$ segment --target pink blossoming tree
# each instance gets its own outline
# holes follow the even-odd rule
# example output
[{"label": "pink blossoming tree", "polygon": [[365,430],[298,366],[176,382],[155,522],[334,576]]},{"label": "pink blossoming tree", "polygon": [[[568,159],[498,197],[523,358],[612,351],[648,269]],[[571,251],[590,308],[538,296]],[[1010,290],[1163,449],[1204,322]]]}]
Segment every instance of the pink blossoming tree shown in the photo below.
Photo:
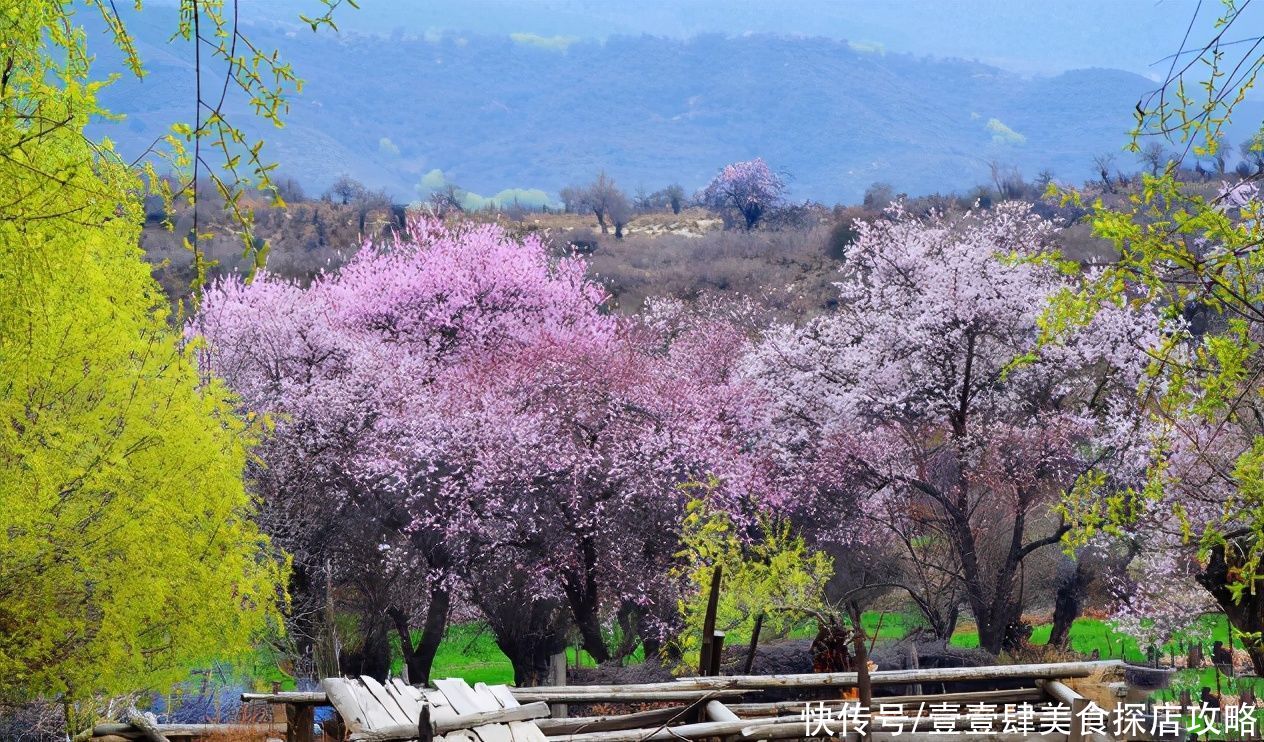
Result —
[{"label": "pink blossoming tree", "polygon": [[[1057,514],[1059,501],[1084,483],[1102,481],[1106,463],[1130,447],[1136,420],[1135,390],[1143,367],[1139,336],[1150,325],[1144,317],[1126,310],[1104,309],[1091,326],[1064,344],[1040,345],[1040,320],[1048,299],[1067,285],[1054,265],[1026,259],[1053,245],[1055,228],[1018,203],[955,218],[914,219],[896,206],[886,219],[862,225],[839,285],[839,311],[802,326],[774,330],[751,356],[748,371],[780,407],[778,446],[786,458],[827,478],[809,489],[812,508],[870,523],[852,538],[875,540],[902,553],[910,569],[933,562],[975,616],[983,649],[996,653],[1020,638],[1022,566],[1033,553],[1056,546],[1071,526]],[[956,619],[916,579],[905,585],[934,624]]]},{"label": "pink blossoming tree", "polygon": [[[675,615],[675,588],[662,579],[675,552],[684,496],[679,485],[715,474],[733,482],[752,481],[742,465],[741,436],[752,409],[743,396],[751,385],[731,380],[744,337],[725,325],[666,320],[635,322],[603,312],[604,292],[586,278],[580,260],[552,258],[539,240],[513,240],[494,225],[452,230],[428,221],[413,221],[402,238],[365,248],[337,273],[319,277],[306,289],[262,274],[251,285],[227,280],[209,291],[192,329],[204,337],[206,366],[227,379],[250,410],[271,416],[273,427],[253,478],[269,509],[272,531],[296,556],[296,590],[311,625],[328,599],[331,582],[356,595],[367,625],[391,628],[398,634],[413,682],[426,679],[452,603],[463,596],[490,622],[521,683],[539,682],[573,624],[589,653],[599,660],[624,656],[641,640],[652,640]],[[749,503],[757,494],[734,485],[731,501]],[[610,626],[619,626],[622,643],[613,644]],[[317,638],[328,626],[304,629]]]},{"label": "pink blossoming tree", "polygon": [[707,207],[723,214],[735,214],[740,216],[746,230],[752,230],[766,214],[780,204],[786,191],[785,181],[770,169],[760,157],[753,160],[729,164],[704,188],[699,197]]}]

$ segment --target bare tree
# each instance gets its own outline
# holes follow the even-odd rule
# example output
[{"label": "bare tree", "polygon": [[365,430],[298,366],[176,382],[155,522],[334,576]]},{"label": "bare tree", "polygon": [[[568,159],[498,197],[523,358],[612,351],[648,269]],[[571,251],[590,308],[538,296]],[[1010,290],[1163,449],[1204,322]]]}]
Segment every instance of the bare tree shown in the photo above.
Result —
[{"label": "bare tree", "polygon": [[346,205],[366,193],[367,189],[362,183],[346,174],[343,174],[326,190],[322,197],[325,200]]},{"label": "bare tree", "polygon": [[306,195],[304,190],[298,180],[289,176],[282,175],[273,178],[273,185],[277,194],[287,203],[298,203],[306,200]]},{"label": "bare tree", "polygon": [[634,213],[631,205],[624,194],[616,190],[611,195],[607,204],[608,214],[615,230],[615,239],[622,239],[624,228],[631,219]]},{"label": "bare tree", "polygon": [[561,189],[559,196],[562,201],[564,210],[568,213],[577,213],[586,209],[584,202],[584,188],[572,185]]},{"label": "bare tree", "polygon": [[661,191],[668,205],[674,214],[679,214],[683,207],[685,199],[685,193],[683,188],[678,184],[671,184]]},{"label": "bare tree", "polygon": [[1020,171],[1017,167],[1004,166],[995,160],[991,160],[989,166],[992,180],[999,197],[1004,200],[1012,200],[1021,198],[1026,190],[1026,185]]},{"label": "bare tree", "polygon": [[1213,162],[1216,172],[1222,176],[1226,174],[1228,167],[1228,153],[1232,150],[1232,146],[1223,135],[1216,136],[1216,151],[1213,157]]},{"label": "bare tree", "polygon": [[619,211],[623,222],[617,225],[620,237],[622,224],[626,224],[628,216],[621,211],[631,211],[626,195],[618,188],[613,180],[603,170],[593,183],[575,191],[578,195],[577,205],[582,209],[590,210],[594,213],[603,234],[608,234],[613,211]]},{"label": "bare tree", "polygon": [[1048,169],[1042,169],[1037,175],[1034,184],[1038,190],[1041,196],[1046,192],[1048,188],[1055,180],[1055,176],[1052,170]]},{"label": "bare tree", "polygon": [[1093,156],[1093,165],[1103,185],[1109,193],[1115,193],[1111,172],[1114,165],[1115,155],[1111,153],[1103,153]]},{"label": "bare tree", "polygon": [[882,182],[875,182],[866,189],[863,198],[863,204],[866,209],[875,211],[879,211],[887,208],[887,206],[897,198],[894,189],[890,184]]},{"label": "bare tree", "polygon": [[450,215],[464,213],[465,209],[462,204],[460,188],[452,184],[447,184],[442,188],[431,193],[428,203],[429,208],[434,215],[440,218],[444,218]]},{"label": "bare tree", "polygon": [[1243,160],[1248,166],[1251,172],[1264,172],[1264,136],[1257,134],[1250,139],[1242,143],[1239,150]]},{"label": "bare tree", "polygon": [[1140,160],[1149,170],[1151,175],[1157,177],[1160,170],[1166,167],[1173,160],[1173,156],[1161,142],[1151,142],[1142,149],[1137,155]]}]

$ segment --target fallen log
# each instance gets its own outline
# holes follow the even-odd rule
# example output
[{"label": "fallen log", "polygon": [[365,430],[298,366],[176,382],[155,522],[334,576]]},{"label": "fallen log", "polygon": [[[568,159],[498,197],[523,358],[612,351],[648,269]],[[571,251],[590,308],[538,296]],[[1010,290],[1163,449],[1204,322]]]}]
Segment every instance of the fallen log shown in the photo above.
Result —
[{"label": "fallen log", "polygon": [[682,738],[693,739],[711,737],[721,737],[738,734],[744,726],[749,725],[749,721],[740,720],[735,722],[706,722],[687,724],[672,727],[642,728],[609,732],[598,732],[553,736],[548,737],[550,742],[638,742],[642,740],[649,742]]},{"label": "fallen log", "polygon": [[141,733],[140,738],[154,742],[170,742],[163,732],[158,729],[157,721],[153,714],[140,712],[133,706],[126,714],[126,720]]},{"label": "fallen log", "polygon": [[712,700],[705,705],[706,714],[711,721],[721,722],[728,721],[730,722],[741,721],[740,717],[721,702],[717,700]]},{"label": "fallen log", "polygon": [[[510,688],[517,698],[519,692],[540,695],[580,690],[591,693],[645,692],[666,692],[692,690],[759,690],[781,688],[854,687],[858,682],[856,672],[745,675],[688,677],[670,681],[629,685],[542,686],[527,688]],[[875,685],[951,682],[984,682],[992,680],[1039,679],[1058,679],[1088,677],[1108,667],[1123,666],[1119,660],[1081,662],[1002,665],[975,667],[926,668],[915,670],[876,671],[870,674],[870,680]]]},{"label": "fallen log", "polygon": [[537,727],[546,735],[550,736],[574,734],[584,732],[615,731],[668,723],[672,721],[682,719],[691,706],[679,705],[661,709],[655,709],[620,715],[608,715],[566,718],[547,718],[536,721]]},{"label": "fallen log", "polygon": [[263,693],[242,693],[240,697],[243,702],[265,702],[271,704],[292,704],[301,705],[305,704],[318,705],[330,705],[326,693],[322,691],[291,691],[287,692]]},{"label": "fallen log", "polygon": [[[866,732],[913,733],[932,733],[937,729],[963,730],[986,720],[990,730],[979,734],[1000,734],[1005,722],[1016,718],[1002,713],[990,714],[978,714],[903,716],[876,715],[864,717]],[[743,737],[766,738],[784,738],[814,736],[832,736],[821,727],[827,727],[836,732],[842,728],[842,720],[828,719],[824,725],[813,723],[822,734],[807,735],[805,720],[779,716],[776,721],[749,722],[740,732]],[[1031,721],[1035,729],[1031,734],[1038,734],[1041,722],[1065,718],[1052,712],[1035,711],[1023,718]]]},{"label": "fallen log", "polygon": [[[814,730],[814,734],[808,736],[804,720],[796,716],[783,716],[763,721],[744,720],[703,722],[670,727],[646,728],[609,732],[596,732],[581,734],[550,736],[548,742],[631,742],[681,739],[698,739],[739,735],[744,738],[765,739],[805,738],[811,736],[834,736],[842,727],[841,720],[832,720]],[[965,729],[981,720],[988,720],[998,735],[1007,716],[1002,713],[978,715],[924,716],[869,716],[867,730],[876,733],[900,734],[897,729],[902,726],[904,735],[913,734],[913,725],[917,725],[917,733],[928,733],[935,728],[935,720],[939,721],[939,728]],[[1042,721],[1058,718],[1053,713],[1036,711],[1027,717],[1038,728]]]},{"label": "fallen log", "polygon": [[[1027,664],[976,667],[930,668],[911,670],[877,671],[870,674],[870,682],[875,685],[950,682],[984,682],[992,680],[1033,679],[1053,679],[1087,677],[1108,666],[1119,665],[1120,661],[1094,661],[1088,662]],[[737,688],[750,690],[780,688],[832,687],[853,687],[858,684],[857,673],[852,672],[774,675],[752,675],[684,678],[674,681],[691,688],[724,689]]]},{"label": "fallen log", "polygon": [[596,691],[589,691],[586,686],[564,686],[517,688],[509,689],[518,702],[576,703],[642,703],[665,702],[695,702],[709,699],[741,696],[751,691],[740,689],[662,689],[642,690],[642,686],[629,685],[625,686],[602,686]]},{"label": "fallen log", "polygon": [[1083,700],[1083,696],[1065,684],[1055,680],[1041,680],[1036,682],[1040,688],[1052,698],[1068,706],[1068,707],[1079,701]]},{"label": "fallen log", "polygon": [[[873,699],[874,708],[884,704],[954,703],[1011,702],[1030,702],[1044,700],[1046,693],[1038,688],[1021,688],[1010,690],[996,690],[950,693],[895,696],[880,696]],[[848,704],[856,704],[855,700],[830,699],[826,700],[805,700],[770,702],[732,703],[726,704],[731,711],[742,717],[753,717],[771,716],[801,712],[807,703],[824,703],[827,708],[838,708]]]}]

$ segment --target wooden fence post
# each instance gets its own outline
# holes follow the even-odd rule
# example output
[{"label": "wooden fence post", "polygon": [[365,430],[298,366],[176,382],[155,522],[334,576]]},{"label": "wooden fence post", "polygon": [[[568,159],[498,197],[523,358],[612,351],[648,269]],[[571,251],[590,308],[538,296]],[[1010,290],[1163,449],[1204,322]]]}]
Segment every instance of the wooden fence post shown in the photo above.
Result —
[{"label": "wooden fence post", "polygon": [[286,724],[286,742],[312,742],[315,710],[315,706],[308,704],[285,704]]},{"label": "wooden fence post", "polygon": [[699,669],[699,675],[706,676],[711,665],[710,650],[715,629],[716,616],[722,573],[722,566],[718,564],[714,567],[711,583],[709,587],[709,593],[702,631],[701,638]]},{"label": "wooden fence post", "polygon": [[764,619],[765,614],[761,611],[756,618],[743,671],[743,674],[751,674],[755,658],[759,637]]},{"label": "wooden fence post", "polygon": [[1086,738],[1084,731],[1084,721],[1082,715],[1087,707],[1089,702],[1087,698],[1081,697],[1076,697],[1071,699],[1070,711],[1071,715],[1070,730],[1068,737],[1068,742],[1083,742]]},{"label": "wooden fence post", "polygon": [[[920,660],[916,645],[912,640],[908,643],[907,660],[907,669],[912,670],[920,669]],[[922,685],[919,683],[913,683],[909,689],[909,693],[913,695],[922,695]]]},{"label": "wooden fence post", "polygon": [[[565,686],[567,682],[566,672],[567,666],[567,652],[563,651],[552,656],[550,664],[549,677],[549,683],[554,686]],[[555,703],[550,706],[552,718],[566,718],[568,710],[565,703]]]},{"label": "wooden fence post", "polygon": [[709,675],[714,676],[718,676],[721,674],[720,670],[725,633],[720,631],[713,631],[711,643],[710,660]]},{"label": "wooden fence post", "polygon": [[434,735],[434,729],[430,714],[430,704],[427,702],[423,702],[420,710],[418,729],[418,742],[432,742]]}]

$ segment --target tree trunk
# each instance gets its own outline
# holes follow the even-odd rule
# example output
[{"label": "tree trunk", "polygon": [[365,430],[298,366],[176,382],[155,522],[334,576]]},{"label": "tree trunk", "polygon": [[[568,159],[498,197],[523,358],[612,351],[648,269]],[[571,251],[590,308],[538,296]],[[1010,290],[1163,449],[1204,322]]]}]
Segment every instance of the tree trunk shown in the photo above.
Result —
[{"label": "tree trunk", "polygon": [[872,684],[868,669],[868,656],[866,642],[868,638],[863,630],[862,617],[862,612],[859,605],[856,601],[849,601],[848,607],[852,624],[857,676],[858,702],[861,708],[872,708]]},{"label": "tree trunk", "polygon": [[955,605],[947,607],[937,607],[926,604],[922,609],[923,615],[934,639],[948,641],[954,632],[959,618],[959,608]]},{"label": "tree trunk", "polygon": [[380,614],[363,616],[367,621],[367,625],[363,627],[360,645],[355,651],[344,651],[340,658],[340,674],[348,676],[366,675],[385,681],[390,669],[390,653],[389,633]]},{"label": "tree trunk", "polygon": [[1001,653],[1005,638],[1005,628],[1004,624],[989,617],[983,620],[979,620],[976,615],[976,622],[979,639],[979,647],[993,655],[997,655]]},{"label": "tree trunk", "polygon": [[546,612],[536,612],[526,609],[533,615],[527,618],[528,625],[519,628],[524,629],[507,636],[497,636],[497,644],[510,661],[514,670],[515,684],[520,687],[550,684],[552,657],[556,654],[565,650],[565,636],[563,632],[542,626],[539,621],[553,614]]},{"label": "tree trunk", "polygon": [[1014,648],[1021,615],[1021,607],[1011,596],[1012,591],[999,584],[995,588],[997,595],[986,603],[975,599],[971,599],[971,610],[974,615],[979,635],[979,647],[993,655],[998,655],[1004,650]]},{"label": "tree trunk", "polygon": [[580,539],[580,552],[582,559],[582,574],[576,574],[572,571],[563,575],[563,586],[574,622],[580,633],[583,647],[599,664],[609,660],[610,655],[601,632],[601,623],[599,612],[598,586],[596,580],[597,554],[595,545],[591,537],[585,536]]},{"label": "tree trunk", "polygon": [[450,593],[437,582],[431,587],[425,621],[420,635],[415,645],[412,639],[412,633],[405,611],[392,607],[388,612],[394,624],[400,641],[401,649],[408,672],[408,679],[411,684],[422,685],[428,684],[434,659],[446,628],[446,624],[450,605]]},{"label": "tree trunk", "polygon": [[1085,559],[1076,559],[1074,568],[1060,583],[1055,594],[1054,613],[1049,645],[1065,650],[1069,641],[1069,633],[1074,621],[1079,617],[1086,592],[1095,575],[1095,570],[1089,567]]},{"label": "tree trunk", "polygon": [[751,231],[760,218],[760,212],[751,207],[742,208],[742,214],[744,218],[746,231]]},{"label": "tree trunk", "polygon": [[637,605],[629,601],[624,603],[621,607],[616,617],[617,624],[620,630],[619,641],[612,654],[612,658],[622,663],[625,659],[633,653],[639,644],[638,629],[641,622],[641,611]]},{"label": "tree trunk", "polygon": [[549,683],[552,653],[542,650],[542,644],[536,642],[530,646],[521,647],[501,645],[501,649],[509,658],[514,671],[514,682],[516,686],[521,687],[544,685]]},{"label": "tree trunk", "polygon": [[1229,622],[1243,634],[1243,644],[1251,659],[1256,675],[1264,675],[1264,641],[1260,638],[1264,629],[1264,590],[1243,591],[1240,600],[1235,602],[1230,586],[1235,583],[1241,559],[1236,550],[1239,545],[1231,543],[1212,550],[1207,567],[1195,578],[1212,596],[1224,611]]},{"label": "tree trunk", "polygon": [[445,633],[451,601],[451,595],[447,589],[436,584],[431,588],[426,620],[414,654],[414,665],[409,668],[410,682],[414,684],[428,684],[430,679],[430,674],[437,651]]}]

